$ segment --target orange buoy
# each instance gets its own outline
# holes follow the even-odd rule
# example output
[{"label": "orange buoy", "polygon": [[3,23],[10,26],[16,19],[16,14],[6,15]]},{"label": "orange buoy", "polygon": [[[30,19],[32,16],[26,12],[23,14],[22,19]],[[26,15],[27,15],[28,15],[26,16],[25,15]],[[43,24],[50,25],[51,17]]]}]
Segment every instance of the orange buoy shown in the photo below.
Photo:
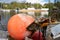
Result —
[{"label": "orange buoy", "polygon": [[15,39],[21,39],[19,40],[25,39],[23,38],[27,36],[32,33],[30,32],[26,29],[30,24],[34,22],[34,18],[28,15],[24,14],[17,14],[13,16],[12,16],[8,22],[8,28],[7,26],[9,34],[9,35]]}]

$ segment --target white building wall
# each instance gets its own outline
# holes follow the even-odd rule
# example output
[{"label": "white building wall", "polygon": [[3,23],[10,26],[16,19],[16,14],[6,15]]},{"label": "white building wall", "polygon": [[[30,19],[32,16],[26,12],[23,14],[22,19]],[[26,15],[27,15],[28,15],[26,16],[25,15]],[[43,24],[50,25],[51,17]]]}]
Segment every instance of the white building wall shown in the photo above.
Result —
[{"label": "white building wall", "polygon": [[[35,12],[28,12],[29,15],[34,16],[35,14]],[[29,8],[26,10],[35,10],[35,8]]]},{"label": "white building wall", "polygon": [[46,10],[46,12],[41,12],[41,16],[44,17],[45,13],[47,16],[49,12],[47,11],[50,9],[46,8],[41,8],[41,10]]}]

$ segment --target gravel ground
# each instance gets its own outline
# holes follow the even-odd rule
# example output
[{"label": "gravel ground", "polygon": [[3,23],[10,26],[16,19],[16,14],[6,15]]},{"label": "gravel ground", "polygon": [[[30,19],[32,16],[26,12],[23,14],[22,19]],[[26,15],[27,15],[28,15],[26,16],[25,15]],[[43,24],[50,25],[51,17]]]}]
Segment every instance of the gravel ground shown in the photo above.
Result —
[{"label": "gravel ground", "polygon": [[1,39],[0,37],[0,40],[9,40],[7,39]]},{"label": "gravel ground", "polygon": [[[0,40],[8,40],[7,35],[9,34],[7,33],[9,32],[0,30]],[[46,38],[48,40],[53,40],[50,35],[51,34],[50,29],[50,28],[56,26],[54,25],[49,25],[47,29],[47,33]],[[56,40],[60,40],[60,36],[59,38],[53,39]]]},{"label": "gravel ground", "polygon": [[0,40],[8,40],[7,37],[8,33],[9,32],[5,31],[0,30]]}]

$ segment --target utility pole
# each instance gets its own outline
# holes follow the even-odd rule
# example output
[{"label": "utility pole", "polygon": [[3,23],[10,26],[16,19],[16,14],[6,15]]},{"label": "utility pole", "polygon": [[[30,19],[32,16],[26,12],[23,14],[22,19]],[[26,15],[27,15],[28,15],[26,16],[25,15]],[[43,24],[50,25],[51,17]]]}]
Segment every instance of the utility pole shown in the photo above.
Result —
[{"label": "utility pole", "polygon": [[1,10],[2,8],[2,1],[1,3]]},{"label": "utility pole", "polygon": [[49,17],[51,14],[51,7],[50,0],[48,0],[49,4]]}]

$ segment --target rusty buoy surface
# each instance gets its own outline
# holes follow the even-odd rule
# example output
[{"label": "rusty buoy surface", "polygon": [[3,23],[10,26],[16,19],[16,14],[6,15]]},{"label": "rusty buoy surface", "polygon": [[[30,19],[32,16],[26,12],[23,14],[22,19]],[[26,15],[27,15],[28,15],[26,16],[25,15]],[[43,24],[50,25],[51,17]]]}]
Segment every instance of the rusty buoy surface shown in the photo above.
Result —
[{"label": "rusty buoy surface", "polygon": [[28,15],[24,14],[17,14],[13,16],[9,19],[8,24],[8,28],[7,26],[9,34],[9,35],[15,39],[21,39],[19,40],[25,39],[23,38],[27,36],[32,32],[27,31],[26,27],[27,28],[33,21],[34,23],[34,18]]},{"label": "rusty buoy surface", "polygon": [[[42,32],[39,33],[39,31],[37,31],[33,34],[32,38],[33,40],[43,40],[43,37],[42,37],[43,34],[42,34]],[[40,35],[39,35],[40,34]]]}]

